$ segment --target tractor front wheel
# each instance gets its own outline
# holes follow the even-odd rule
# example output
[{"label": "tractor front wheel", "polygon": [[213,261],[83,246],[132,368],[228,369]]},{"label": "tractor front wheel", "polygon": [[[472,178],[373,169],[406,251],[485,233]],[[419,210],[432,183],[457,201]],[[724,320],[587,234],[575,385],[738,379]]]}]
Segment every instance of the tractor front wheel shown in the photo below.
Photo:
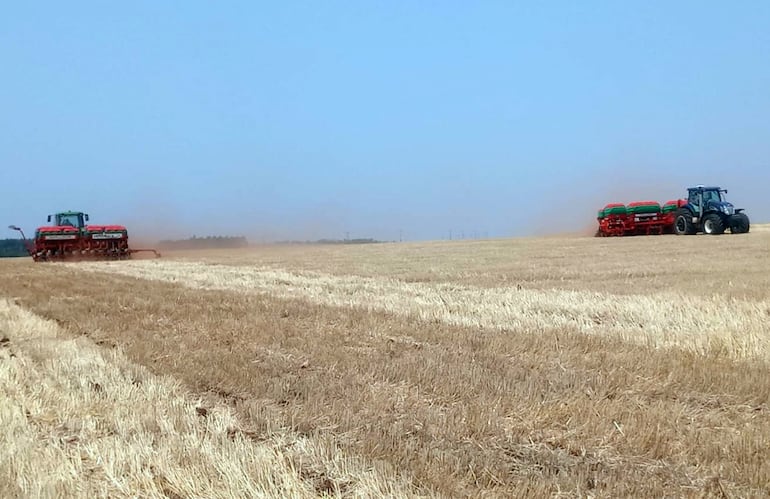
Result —
[{"label": "tractor front wheel", "polygon": [[732,218],[730,224],[730,229],[732,234],[748,233],[750,229],[750,224],[748,216],[744,213],[736,213]]},{"label": "tractor front wheel", "polygon": [[696,233],[695,227],[692,221],[692,213],[687,209],[683,208],[678,210],[675,218],[673,230],[676,235],[691,235]]},{"label": "tractor front wheel", "polygon": [[715,213],[712,213],[705,216],[703,220],[703,233],[710,235],[719,235],[724,233],[725,227],[723,222],[721,216]]}]

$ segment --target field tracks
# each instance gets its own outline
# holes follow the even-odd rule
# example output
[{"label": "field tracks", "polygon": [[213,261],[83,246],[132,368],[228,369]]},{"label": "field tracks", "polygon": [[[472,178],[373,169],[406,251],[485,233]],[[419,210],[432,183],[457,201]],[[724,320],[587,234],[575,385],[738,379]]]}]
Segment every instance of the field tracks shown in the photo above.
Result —
[{"label": "field tracks", "polygon": [[559,289],[540,290],[515,287],[477,287],[452,283],[414,283],[386,277],[341,276],[316,272],[295,272],[267,267],[212,265],[198,262],[160,261],[106,262],[78,265],[81,270],[113,273],[145,279],[176,283],[187,287],[262,294],[274,297],[301,299],[325,306],[362,308],[467,327],[530,332],[571,331],[589,334],[609,335],[650,347],[677,347],[700,354],[726,356],[737,359],[770,359],[770,304],[766,300],[752,301],[716,296],[707,297],[665,292],[631,295]]}]

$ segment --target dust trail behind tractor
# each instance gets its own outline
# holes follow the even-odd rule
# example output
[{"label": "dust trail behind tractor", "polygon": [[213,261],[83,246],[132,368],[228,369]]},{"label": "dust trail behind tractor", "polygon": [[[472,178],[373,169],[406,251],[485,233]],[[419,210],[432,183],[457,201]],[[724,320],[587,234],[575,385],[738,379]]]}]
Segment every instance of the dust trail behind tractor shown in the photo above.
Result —
[{"label": "dust trail behind tractor", "polygon": [[[81,212],[64,212],[53,215],[54,225],[38,227],[32,241],[27,240],[21,228],[12,225],[8,227],[20,232],[30,256],[36,261],[117,260],[129,259],[135,254],[143,252],[152,252],[156,258],[162,256],[156,249],[146,249],[130,248],[128,240],[128,232],[125,226],[119,225],[102,225],[86,224],[89,220],[89,215]],[[48,221],[52,222],[52,216],[48,216]]]}]

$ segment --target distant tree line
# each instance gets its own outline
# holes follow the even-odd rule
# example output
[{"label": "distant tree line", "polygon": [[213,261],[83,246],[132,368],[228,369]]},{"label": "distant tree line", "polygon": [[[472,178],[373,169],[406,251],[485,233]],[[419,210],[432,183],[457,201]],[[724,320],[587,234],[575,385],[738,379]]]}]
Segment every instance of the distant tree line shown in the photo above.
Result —
[{"label": "distant tree line", "polygon": [[233,248],[241,248],[248,247],[248,242],[246,238],[241,236],[212,236],[200,237],[194,236],[190,238],[178,240],[163,240],[158,243],[159,249],[210,249]]},{"label": "distant tree line", "polygon": [[21,239],[0,239],[0,257],[15,257],[28,256],[27,248],[26,247]]},{"label": "distant tree line", "polygon": [[293,240],[279,241],[275,244],[372,244],[385,242],[370,238],[356,238],[354,239],[329,239],[307,240],[303,241]]}]

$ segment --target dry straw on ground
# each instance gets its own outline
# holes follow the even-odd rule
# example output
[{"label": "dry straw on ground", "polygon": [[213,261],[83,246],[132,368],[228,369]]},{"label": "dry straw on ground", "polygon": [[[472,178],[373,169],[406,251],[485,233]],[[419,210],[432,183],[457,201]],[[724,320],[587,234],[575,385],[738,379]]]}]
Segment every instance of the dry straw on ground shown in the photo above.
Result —
[{"label": "dry straw on ground", "polygon": [[54,322],[42,319],[0,298],[0,428],[0,497],[314,497],[320,492],[339,493],[342,486],[351,496],[407,495],[402,482],[367,470],[360,462],[345,458],[328,443],[288,433],[273,434],[256,442],[241,430],[232,410],[225,406],[204,406],[171,379],[156,377],[143,368],[130,363],[117,351],[100,349],[85,337],[68,338]]},{"label": "dry straw on ground", "polygon": [[687,296],[669,292],[639,295],[616,295],[598,292],[563,290],[533,290],[516,287],[489,288],[445,283],[407,283],[395,279],[329,275],[316,272],[295,273],[285,270],[166,261],[89,263],[78,268],[88,271],[102,271],[181,284],[197,288],[260,293],[275,297],[305,299],[318,304],[340,307],[354,307],[412,316],[428,321],[441,321],[452,325],[509,330],[543,331],[553,328],[584,333],[603,334],[653,347],[676,346],[697,352],[745,358],[770,359],[770,336],[767,332],[770,318],[770,301],[749,301],[713,296]]}]

